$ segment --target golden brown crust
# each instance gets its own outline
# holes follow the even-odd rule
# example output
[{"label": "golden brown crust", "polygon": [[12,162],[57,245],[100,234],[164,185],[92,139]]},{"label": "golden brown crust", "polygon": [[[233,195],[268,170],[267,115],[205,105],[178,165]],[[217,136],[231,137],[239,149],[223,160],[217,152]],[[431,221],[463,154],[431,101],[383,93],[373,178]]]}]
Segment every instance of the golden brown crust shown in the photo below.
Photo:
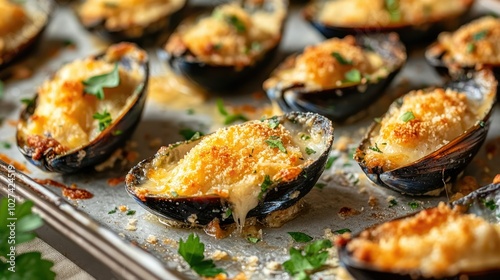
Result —
[{"label": "golden brown crust", "polygon": [[47,151],[52,150],[53,152],[53,156],[63,154],[68,150],[63,146],[56,140],[52,138],[47,138],[37,135],[30,135],[26,140],[27,146],[33,149],[32,158],[34,160],[38,160],[42,159]]}]

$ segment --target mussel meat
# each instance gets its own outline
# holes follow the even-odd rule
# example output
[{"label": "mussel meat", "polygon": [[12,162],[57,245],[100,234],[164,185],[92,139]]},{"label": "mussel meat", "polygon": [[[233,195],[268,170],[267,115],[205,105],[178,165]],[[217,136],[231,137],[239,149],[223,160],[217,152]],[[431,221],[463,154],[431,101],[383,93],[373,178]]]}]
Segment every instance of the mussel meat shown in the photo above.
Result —
[{"label": "mussel meat", "polygon": [[269,79],[265,81],[263,86],[270,100],[277,103],[282,110],[286,112],[292,111],[315,112],[336,121],[341,121],[368,107],[382,94],[385,88],[396,75],[404,64],[407,58],[404,45],[399,41],[397,33],[366,36],[348,36],[342,39],[332,38],[314,46],[307,47],[302,54],[290,56],[274,71]]},{"label": "mussel meat", "polygon": [[437,41],[426,49],[425,56],[429,64],[433,66],[440,74],[447,77],[459,75],[463,75],[463,72],[473,71],[483,67],[487,67],[492,69],[497,79],[500,79],[500,20],[491,16],[486,16],[475,20],[461,27],[456,31],[452,33],[448,32],[444,32],[439,35]]},{"label": "mussel meat", "polygon": [[333,140],[333,129],[331,121],[317,114],[293,112],[263,120],[257,120],[227,127],[195,140],[181,142],[160,148],[154,157],[145,160],[132,168],[126,178],[126,188],[129,193],[141,206],[159,216],[191,226],[207,225],[216,218],[221,225],[235,223],[240,226],[245,225],[245,219],[252,217],[263,218],[275,211],[291,207],[310,191],[323,171]]},{"label": "mussel meat", "polygon": [[490,118],[496,98],[497,82],[491,70],[482,70],[457,79],[442,87],[421,89],[408,93],[394,102],[379,122],[374,122],[358,148],[354,156],[367,176],[376,184],[390,188],[405,194],[416,195],[438,195],[445,186],[443,182],[448,183],[464,170],[478,151],[485,139],[491,122]]},{"label": "mussel meat", "polygon": [[317,0],[312,2],[303,10],[304,17],[309,22],[322,34],[327,38],[336,37],[343,37],[347,35],[387,32],[397,32],[404,43],[417,43],[424,39],[435,36],[440,31],[453,29],[459,26],[463,17],[469,10],[475,0],[443,0],[439,1],[417,0],[402,0],[396,1],[374,0]]},{"label": "mussel meat", "polygon": [[74,172],[86,167],[96,165],[104,161],[132,134],[140,119],[146,97],[145,92],[149,77],[148,57],[145,51],[130,43],[120,43],[109,47],[104,54],[74,61],[64,66],[49,80],[43,83],[34,99],[26,107],[21,114],[17,129],[17,146],[26,159],[44,171],[67,173]]},{"label": "mussel meat", "polygon": [[206,89],[213,90],[225,90],[233,87],[243,80],[248,78],[258,67],[270,61],[276,50],[281,40],[284,21],[287,14],[287,1],[281,0],[267,0],[261,1],[247,0],[241,5],[234,3],[222,5],[215,8],[211,14],[188,18],[177,29],[170,37],[164,48],[163,57],[173,70]]},{"label": "mussel meat", "polygon": [[2,12],[0,19],[0,69],[5,67],[16,58],[22,54],[32,46],[42,34],[49,21],[50,15],[55,4],[50,0],[44,0],[24,1],[21,3],[5,0],[0,0],[0,9]]},{"label": "mussel meat", "polygon": [[104,37],[117,42],[125,40],[130,41],[139,41],[146,38],[166,31],[177,14],[181,12],[187,1],[185,0],[144,0],[140,1],[132,0],[85,0],[77,6],[76,10],[79,18],[84,27]]},{"label": "mussel meat", "polygon": [[371,227],[352,237],[343,236],[338,240],[340,261],[350,274],[357,279],[500,279],[500,227],[499,223],[500,203],[500,183],[494,183],[479,189],[465,197],[448,205],[441,203],[436,207],[423,210],[418,213]]}]

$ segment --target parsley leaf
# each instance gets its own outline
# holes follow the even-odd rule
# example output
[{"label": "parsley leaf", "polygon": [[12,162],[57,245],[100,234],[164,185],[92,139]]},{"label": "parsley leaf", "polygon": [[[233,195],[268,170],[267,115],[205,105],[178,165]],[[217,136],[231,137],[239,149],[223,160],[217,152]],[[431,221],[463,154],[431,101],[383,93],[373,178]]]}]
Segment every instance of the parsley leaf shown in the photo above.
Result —
[{"label": "parsley leaf", "polygon": [[99,130],[102,131],[106,129],[112,122],[112,119],[110,113],[105,110],[104,110],[102,114],[98,112],[97,111],[94,115],[93,113],[93,119],[94,119],[98,120],[99,124]]},{"label": "parsley leaf", "polygon": [[399,0],[385,0],[385,8],[388,12],[390,16],[390,20],[393,22],[397,22],[401,20],[401,12],[399,6]]},{"label": "parsley leaf", "polygon": [[300,138],[302,138],[300,139],[306,141],[309,140],[311,137],[309,135],[305,134],[301,134]]},{"label": "parsley leaf", "polygon": [[249,242],[254,244],[260,242],[261,240],[261,239],[254,237],[248,237],[247,239]]},{"label": "parsley leaf", "polygon": [[475,41],[478,41],[484,39],[488,33],[488,30],[484,30],[477,32],[472,35],[472,39]]},{"label": "parsley leaf", "polygon": [[308,147],[306,147],[305,150],[308,156],[309,155],[314,154],[317,152],[315,150]]},{"label": "parsley leaf", "polygon": [[413,210],[417,209],[420,205],[420,203],[415,201],[412,201],[408,203],[408,204],[412,210]]},{"label": "parsley leaf", "polygon": [[205,277],[214,277],[221,273],[226,273],[222,268],[217,268],[213,262],[213,260],[205,259],[204,255],[205,245],[202,243],[197,235],[192,232],[185,241],[181,238],[179,242],[179,247],[178,252],[195,272],[199,275]]},{"label": "parsley leaf", "polygon": [[375,143],[375,147],[369,146],[368,148],[373,151],[381,153],[383,153],[379,148],[377,144],[378,143]]},{"label": "parsley leaf", "polygon": [[94,95],[100,100],[104,99],[104,88],[112,88],[117,87],[120,83],[120,78],[118,68],[118,63],[116,63],[113,70],[111,72],[91,77],[83,81],[84,86],[84,91],[89,94]]},{"label": "parsley leaf", "polygon": [[260,201],[265,193],[273,183],[269,175],[265,175],[264,181],[263,182],[260,187],[261,188],[261,192],[259,194],[258,198]]},{"label": "parsley leaf", "polygon": [[336,156],[333,156],[329,157],[326,163],[325,168],[326,169],[330,169],[333,165],[333,163],[339,158]]},{"label": "parsley leaf", "polygon": [[415,117],[412,111],[408,111],[406,112],[400,116],[400,120],[406,123],[407,122],[412,120],[416,118]]},{"label": "parsley leaf", "polygon": [[286,153],[288,153],[287,152],[281,140],[278,136],[271,136],[269,139],[265,140],[266,144],[267,144],[272,148],[278,148],[281,152]]},{"label": "parsley leaf", "polygon": [[179,134],[183,136],[185,140],[194,140],[198,139],[202,136],[205,135],[201,132],[192,130],[193,129],[186,128],[188,129],[181,129],[179,132]]},{"label": "parsley leaf", "polygon": [[342,228],[344,229],[341,229],[333,231],[334,234],[341,234],[349,232],[351,232],[351,230],[347,228]]},{"label": "parsley leaf", "polygon": [[9,142],[3,141],[1,143],[0,141],[0,145],[5,149],[10,149],[12,146]]},{"label": "parsley leaf", "polygon": [[134,215],[136,212],[136,210],[128,210],[126,214],[126,215],[131,216],[129,215]]},{"label": "parsley leaf", "polygon": [[340,64],[345,65],[351,65],[354,63],[350,60],[348,60],[343,57],[340,53],[336,52],[332,52],[331,54]]},{"label": "parsley leaf", "polygon": [[317,189],[322,189],[327,185],[325,183],[316,183],[314,187],[319,188]]},{"label": "parsley leaf", "polygon": [[290,259],[284,262],[283,265],[284,270],[297,279],[309,279],[308,275],[318,269],[322,267],[325,263],[328,257],[328,252],[325,250],[332,247],[331,241],[327,240],[318,240],[308,245],[302,250],[294,248],[290,248]]},{"label": "parsley leaf", "polygon": [[389,208],[391,208],[397,205],[398,205],[398,203],[395,199],[391,199],[389,202]]},{"label": "parsley leaf", "polygon": [[497,206],[494,200],[487,200],[489,201],[484,200],[483,202],[484,206],[488,208],[489,210],[494,211],[497,207]]},{"label": "parsley leaf", "polygon": [[33,98],[25,98],[21,99],[21,102],[27,106],[25,107],[30,107],[36,104],[35,103],[36,98],[35,97]]},{"label": "parsley leaf", "polygon": [[225,20],[235,28],[238,33],[243,33],[246,31],[246,27],[244,23],[238,17],[234,15],[226,15],[225,18]]},{"label": "parsley leaf", "polygon": [[360,71],[356,69],[353,69],[345,73],[345,78],[344,82],[353,83],[358,83],[362,80],[361,73]]},{"label": "parsley leaf", "polygon": [[468,43],[466,47],[466,51],[467,53],[471,53],[474,52],[475,48],[475,44],[473,43]]},{"label": "parsley leaf", "polygon": [[292,238],[295,242],[305,243],[311,241],[313,238],[310,236],[304,233],[300,232],[288,232],[288,233]]},{"label": "parsley leaf", "polygon": [[117,212],[118,208],[116,206],[114,209],[108,212],[108,214],[113,214]]},{"label": "parsley leaf", "polygon": [[274,129],[278,127],[280,123],[277,117],[278,116],[273,116],[273,117],[269,119],[269,127],[272,129]]},{"label": "parsley leaf", "polygon": [[226,125],[231,124],[239,120],[244,121],[248,121],[248,118],[241,114],[236,114],[232,115],[228,113],[224,106],[223,100],[219,98],[219,99],[216,100],[216,103],[219,113],[225,117],[224,124]]}]

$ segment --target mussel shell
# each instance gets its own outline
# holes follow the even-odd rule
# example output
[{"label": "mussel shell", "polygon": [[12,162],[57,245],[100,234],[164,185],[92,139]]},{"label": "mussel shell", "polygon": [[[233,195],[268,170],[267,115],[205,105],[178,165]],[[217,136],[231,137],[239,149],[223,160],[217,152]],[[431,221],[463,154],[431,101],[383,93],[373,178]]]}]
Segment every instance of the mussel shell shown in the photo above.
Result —
[{"label": "mussel shell", "polygon": [[[306,85],[300,84],[296,84],[292,85],[279,82],[269,88],[263,87],[271,101],[276,102],[284,112],[298,111],[318,113],[338,122],[346,119],[360,111],[365,109],[383,94],[384,90],[398,73],[407,60],[406,51],[404,46],[399,40],[397,34],[391,34],[376,34],[368,36],[360,35],[356,36],[356,41],[363,49],[373,51],[382,57],[385,66],[392,70],[388,76],[377,81],[368,83],[338,88],[327,88],[319,91],[308,89]],[[296,55],[292,55],[280,66],[274,72],[271,77],[275,76],[278,72],[294,67],[294,63]]]},{"label": "mussel shell", "polygon": [[91,22],[85,22],[78,13],[79,6],[83,4],[81,3],[75,6],[77,16],[83,26],[89,31],[94,33],[107,40],[114,42],[128,41],[142,44],[144,42],[148,39],[155,38],[168,31],[171,26],[175,26],[178,22],[183,11],[186,6],[187,0],[180,0],[181,3],[177,6],[173,7],[166,16],[159,18],[145,26],[133,26],[128,29],[121,28],[119,29],[110,29],[106,27],[106,19],[102,18]]},{"label": "mussel shell", "polygon": [[467,3],[467,8],[465,8],[462,14],[445,17],[428,22],[413,25],[406,23],[394,24],[390,26],[360,26],[354,27],[329,25],[318,20],[316,16],[318,8],[318,2],[324,2],[322,1],[312,1],[304,8],[303,13],[304,18],[317,30],[326,38],[339,37],[344,37],[348,35],[395,32],[398,33],[402,41],[406,44],[412,45],[427,40],[432,40],[440,32],[446,30],[452,30],[458,27],[464,20],[467,14],[474,2],[474,0],[465,0]]},{"label": "mussel shell", "polygon": [[40,26],[37,26],[37,30],[33,32],[33,36],[26,38],[14,49],[5,51],[0,53],[0,71],[12,63],[18,58],[25,53],[30,50],[42,35],[47,26],[50,21],[51,14],[54,8],[55,4],[52,0],[34,0],[32,1],[26,1],[23,5],[30,15],[32,13],[37,13],[36,17],[44,17],[43,22],[44,23],[40,23]]},{"label": "mussel shell", "polygon": [[[498,216],[499,210],[498,205],[500,205],[500,183],[485,186],[450,204],[456,206],[466,207],[465,213],[471,213],[479,216],[491,223],[498,223],[500,220]],[[397,280],[413,280],[417,279],[426,280],[437,279],[435,278],[425,278],[421,276],[406,274],[401,274],[389,271],[383,271],[372,266],[354,259],[349,252],[347,248],[348,242],[358,237],[360,233],[356,234],[338,248],[339,259],[342,266],[346,268],[349,273],[356,279],[363,280],[376,280],[380,279]],[[499,279],[500,275],[500,268],[478,272],[464,272],[459,275],[452,276],[438,279],[463,279],[480,280]],[[497,207],[493,211],[484,204],[485,199],[492,200],[496,203]],[[411,214],[397,219],[402,219],[410,217],[416,214]],[[366,229],[368,230],[376,226]]]},{"label": "mussel shell", "polygon": [[[35,97],[35,102],[25,108],[21,113],[16,137],[19,150],[28,161],[42,170],[48,172],[69,173],[73,173],[90,166],[94,166],[103,162],[132,135],[140,120],[145,104],[149,73],[149,62],[147,58],[142,61],[135,57],[133,53],[145,51],[136,47],[135,49],[119,58],[116,62],[125,69],[132,69],[132,65],[140,69],[143,80],[130,95],[135,95],[135,99],[127,105],[127,111],[123,113],[120,118],[116,120],[90,142],[78,148],[61,155],[57,155],[51,150],[47,150],[42,157],[38,160],[33,159],[33,149],[26,145],[26,140],[22,136],[20,132],[20,127],[26,124],[29,119],[33,114],[37,105],[37,101],[38,93]],[[104,54],[99,54],[96,59],[104,58]],[[122,132],[115,135],[116,131]]]},{"label": "mussel shell", "polygon": [[[331,121],[324,117],[313,113],[303,113],[293,112],[278,117],[280,123],[288,122],[298,126],[306,131],[313,133],[322,133],[324,149],[315,161],[303,169],[296,179],[286,182],[282,182],[266,192],[259,204],[247,214],[247,218],[253,217],[262,218],[275,211],[285,209],[295,204],[312,189],[324,169],[333,140],[333,129]],[[225,217],[225,213],[230,207],[229,202],[225,199],[215,195],[191,197],[174,197],[147,195],[142,199],[137,196],[135,189],[149,179],[144,175],[150,167],[154,156],[141,162],[130,170],[126,182],[126,188],[128,192],[142,207],[158,216],[190,225],[194,225],[191,216],[196,215],[196,225],[206,225],[217,217],[221,224],[235,223],[232,217]],[[181,142],[169,145],[169,157],[163,162],[177,162],[192,148],[202,140],[204,136],[200,139]],[[156,156],[165,156],[158,153]]]},{"label": "mussel shell", "polygon": [[[483,118],[461,135],[432,153],[410,164],[391,170],[384,170],[380,168],[368,169],[363,161],[363,152],[369,149],[371,135],[380,129],[380,123],[374,122],[356,151],[355,158],[370,180],[379,185],[395,190],[404,194],[415,195],[424,195],[443,188],[443,180],[447,182],[454,179],[457,175],[463,171],[477,153],[484,142],[491,122],[490,117],[494,108],[496,91],[496,81],[491,71],[484,70],[461,77],[443,87],[465,93],[469,99],[486,104],[489,108]],[[399,106],[397,100],[390,106]]]},{"label": "mussel shell", "polygon": [[[243,66],[233,65],[220,65],[208,63],[201,60],[187,48],[181,51],[171,52],[164,49],[160,50],[160,59],[164,60],[177,74],[182,75],[203,88],[213,91],[223,91],[231,89],[237,86],[246,80],[258,70],[265,66],[275,55],[281,41],[282,36],[281,32],[275,39],[272,47],[266,50],[251,64]],[[274,9],[279,9],[273,5],[284,0],[265,0],[261,7],[267,11],[274,12]],[[193,25],[200,16],[194,16],[184,20],[180,25]],[[171,38],[180,31],[176,30]],[[282,30],[284,22],[281,22]]]}]

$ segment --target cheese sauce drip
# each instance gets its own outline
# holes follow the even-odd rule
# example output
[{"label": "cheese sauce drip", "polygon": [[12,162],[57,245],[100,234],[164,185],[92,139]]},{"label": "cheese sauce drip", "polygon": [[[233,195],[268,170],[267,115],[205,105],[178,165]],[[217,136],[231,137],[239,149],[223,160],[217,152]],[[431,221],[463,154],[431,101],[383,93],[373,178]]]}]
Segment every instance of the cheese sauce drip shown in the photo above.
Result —
[{"label": "cheese sauce drip", "polygon": [[488,64],[500,64],[500,20],[492,17],[483,17],[465,25],[453,33],[443,33],[439,35],[438,40],[443,47],[449,52],[446,55],[445,59],[450,59],[463,65],[473,65],[477,63]]},{"label": "cheese sauce drip", "polygon": [[424,210],[413,217],[385,223],[371,230],[362,232],[360,237],[354,239],[347,245],[347,249],[351,252],[354,258],[374,266],[382,270],[404,273],[416,273],[426,278],[441,278],[456,275],[461,272],[472,272],[498,268],[500,264],[500,225],[489,223],[483,219],[472,214],[463,214],[455,209],[451,209],[442,202],[438,207]]},{"label": "cheese sauce drip", "polygon": [[[177,163],[171,166],[165,166],[160,156],[153,160],[151,168],[146,175],[149,180],[143,187],[149,195],[186,196],[193,196],[217,195],[227,199],[231,204],[233,218],[240,226],[244,225],[246,216],[249,211],[257,206],[263,185],[271,189],[277,182],[290,181],[297,177],[308,162],[304,157],[300,146],[295,142],[297,135],[293,135],[281,124],[275,128],[271,128],[269,121],[253,121],[240,125],[227,127],[205,137],[195,146]],[[281,143],[283,147],[279,147],[270,143]]]},{"label": "cheese sauce drip", "polygon": [[381,167],[385,170],[391,170],[415,161],[433,152],[462,134],[476,123],[478,117],[474,113],[475,107],[465,94],[439,88],[427,92],[420,90],[408,94],[402,98],[402,106],[391,108],[381,121],[379,133],[370,138],[370,149],[365,150],[364,162],[368,168]]}]

